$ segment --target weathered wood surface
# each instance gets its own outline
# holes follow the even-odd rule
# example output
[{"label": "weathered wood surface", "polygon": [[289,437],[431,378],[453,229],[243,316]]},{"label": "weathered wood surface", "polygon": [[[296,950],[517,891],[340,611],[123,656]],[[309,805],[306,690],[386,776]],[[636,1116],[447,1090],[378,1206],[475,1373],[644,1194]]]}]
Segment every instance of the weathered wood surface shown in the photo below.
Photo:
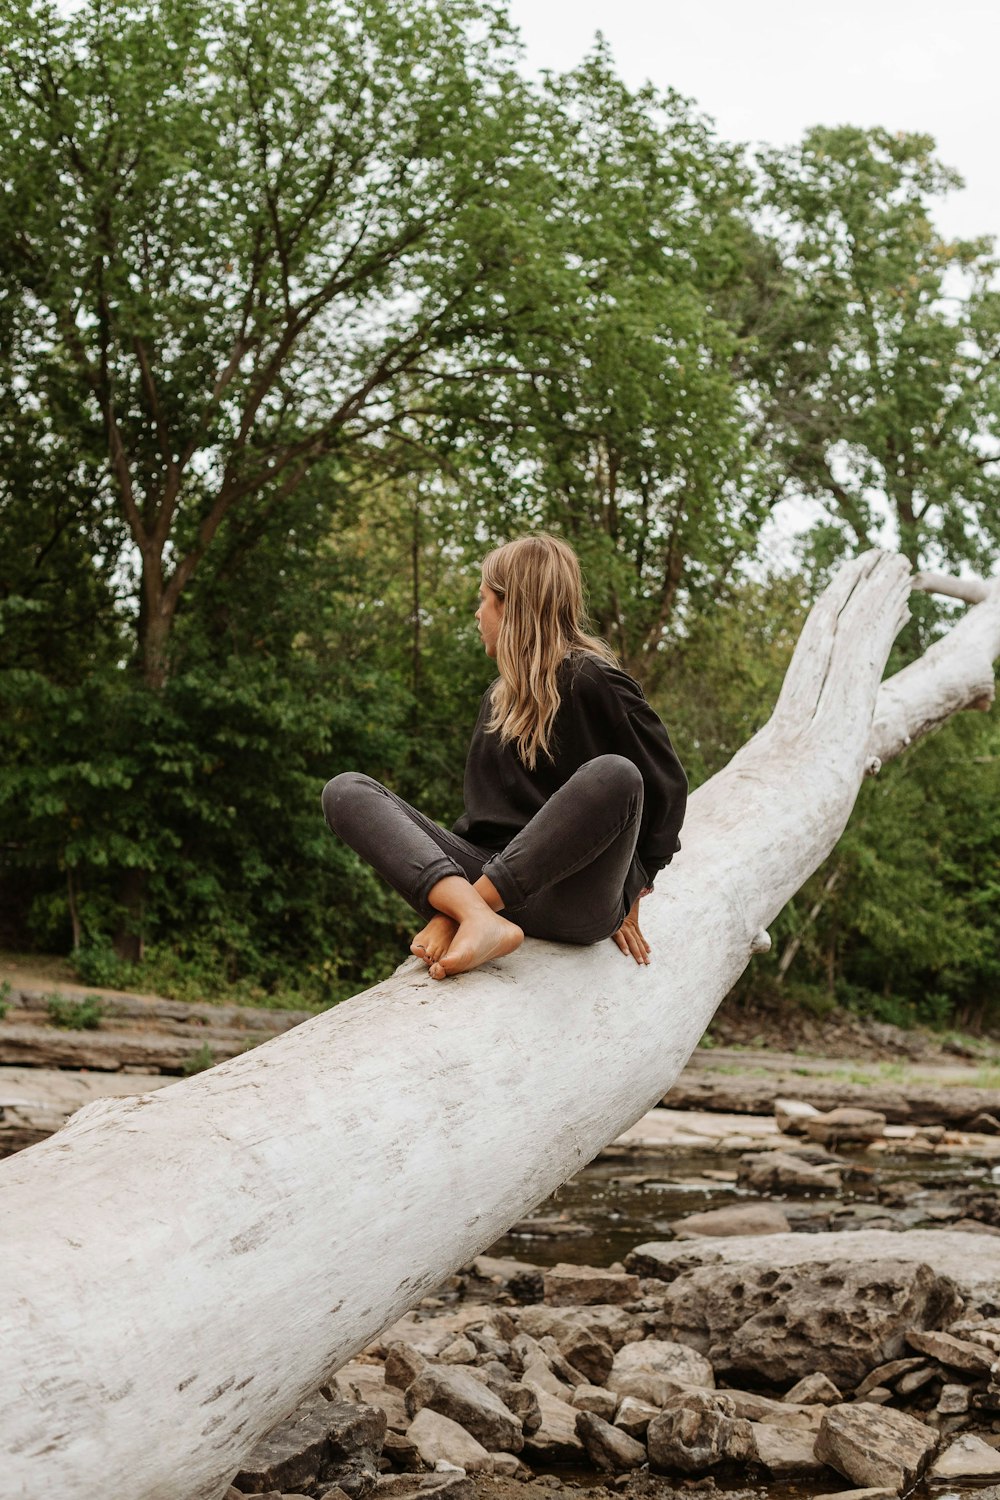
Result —
[{"label": "weathered wood surface", "polygon": [[[57,1488],[62,1500],[113,1492],[117,1500],[216,1500],[254,1442],[390,1321],[501,1233],[650,1108],[677,1077],[721,999],[766,939],[766,926],[830,850],[845,826],[871,754],[872,724],[889,647],[907,612],[908,565],[892,554],[871,553],[844,566],[810,615],[771,721],[691,802],[682,851],[643,911],[656,961],[639,970],[610,943],[582,950],[529,941],[513,958],[456,980],[435,984],[415,960],[363,995],[214,1070],[138,1098],[91,1104],[54,1137],[0,1164],[0,1203],[6,1227],[0,1253],[0,1407],[5,1453],[0,1495],[30,1500]],[[956,709],[974,702],[950,691],[946,667],[907,686],[905,725],[934,722],[941,692]],[[1000,653],[1000,597],[992,594],[969,615],[988,614],[994,655]],[[882,759],[902,742],[898,715],[879,742]]]}]

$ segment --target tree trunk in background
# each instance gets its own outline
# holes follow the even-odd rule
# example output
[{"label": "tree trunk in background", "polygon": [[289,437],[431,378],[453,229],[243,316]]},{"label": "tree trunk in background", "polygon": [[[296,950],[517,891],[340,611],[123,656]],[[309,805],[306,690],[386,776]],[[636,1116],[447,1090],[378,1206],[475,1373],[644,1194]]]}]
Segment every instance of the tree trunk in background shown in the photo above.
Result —
[{"label": "tree trunk in background", "polygon": [[580,1168],[665,1094],[752,953],[768,947],[766,925],[829,853],[847,822],[863,775],[959,707],[984,706],[992,695],[992,661],[1000,652],[1000,583],[934,648],[880,691],[880,675],[907,610],[908,566],[899,555],[872,552],[843,566],[808,618],[770,722],[691,801],[683,849],[644,908],[655,962],[639,969],[609,942],[582,949],[530,941],[511,959],[441,984],[411,959],[392,978],[254,1051],[150,1095],[88,1105],[58,1135],[0,1164],[0,1205],[6,1230],[0,1256],[0,1407],[6,1443],[2,1494],[23,1500],[58,1491],[61,1500],[217,1500],[255,1441],[377,1333]]}]

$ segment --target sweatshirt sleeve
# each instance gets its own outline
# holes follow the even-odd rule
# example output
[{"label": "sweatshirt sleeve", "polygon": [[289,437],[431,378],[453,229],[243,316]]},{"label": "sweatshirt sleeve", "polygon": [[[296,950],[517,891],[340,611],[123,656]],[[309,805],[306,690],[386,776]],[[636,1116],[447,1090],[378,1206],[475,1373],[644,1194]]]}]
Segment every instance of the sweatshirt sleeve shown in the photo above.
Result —
[{"label": "sweatshirt sleeve", "polygon": [[679,833],[684,819],[688,789],[687,779],[665,727],[653,709],[644,700],[618,723],[617,751],[637,765],[642,775],[644,786],[644,804],[636,853],[651,883],[659,871],[672,860],[680,845]]},{"label": "sweatshirt sleeve", "polygon": [[651,882],[680,848],[679,833],[685,816],[688,782],[664,724],[645,698],[639,685],[622,670],[591,660],[580,674],[580,705],[591,738],[590,755],[605,752],[620,754],[635,764],[643,777],[644,803],[636,853]]}]

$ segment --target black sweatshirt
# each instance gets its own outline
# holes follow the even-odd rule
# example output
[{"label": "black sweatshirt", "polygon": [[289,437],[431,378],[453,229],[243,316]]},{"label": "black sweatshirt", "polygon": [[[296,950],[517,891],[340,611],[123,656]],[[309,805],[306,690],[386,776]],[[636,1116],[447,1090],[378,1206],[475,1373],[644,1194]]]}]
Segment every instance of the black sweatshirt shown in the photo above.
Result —
[{"label": "black sweatshirt", "polygon": [[464,813],[452,831],[480,846],[494,851],[504,848],[544,804],[584,763],[603,754],[619,754],[635,764],[643,776],[644,802],[636,853],[650,882],[680,847],[678,834],[684,818],[688,783],[665,728],[635,681],[622,670],[587,652],[569,655],[558,671],[561,700],[550,737],[554,760],[539,751],[535,770],[525,767],[512,741],[502,745],[499,734],[485,730],[491,711],[492,687],[484,694],[468,754],[464,782]]}]

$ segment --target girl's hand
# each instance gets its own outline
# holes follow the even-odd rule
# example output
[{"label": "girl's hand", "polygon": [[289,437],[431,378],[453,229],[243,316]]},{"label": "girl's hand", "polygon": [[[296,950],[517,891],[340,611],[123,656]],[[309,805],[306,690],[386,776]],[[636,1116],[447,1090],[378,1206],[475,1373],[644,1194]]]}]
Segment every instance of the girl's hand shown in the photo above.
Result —
[{"label": "girl's hand", "polygon": [[641,898],[637,898],[619,930],[614,934],[612,939],[623,954],[631,954],[638,964],[649,965],[650,946],[639,928],[638,920],[639,902]]}]

